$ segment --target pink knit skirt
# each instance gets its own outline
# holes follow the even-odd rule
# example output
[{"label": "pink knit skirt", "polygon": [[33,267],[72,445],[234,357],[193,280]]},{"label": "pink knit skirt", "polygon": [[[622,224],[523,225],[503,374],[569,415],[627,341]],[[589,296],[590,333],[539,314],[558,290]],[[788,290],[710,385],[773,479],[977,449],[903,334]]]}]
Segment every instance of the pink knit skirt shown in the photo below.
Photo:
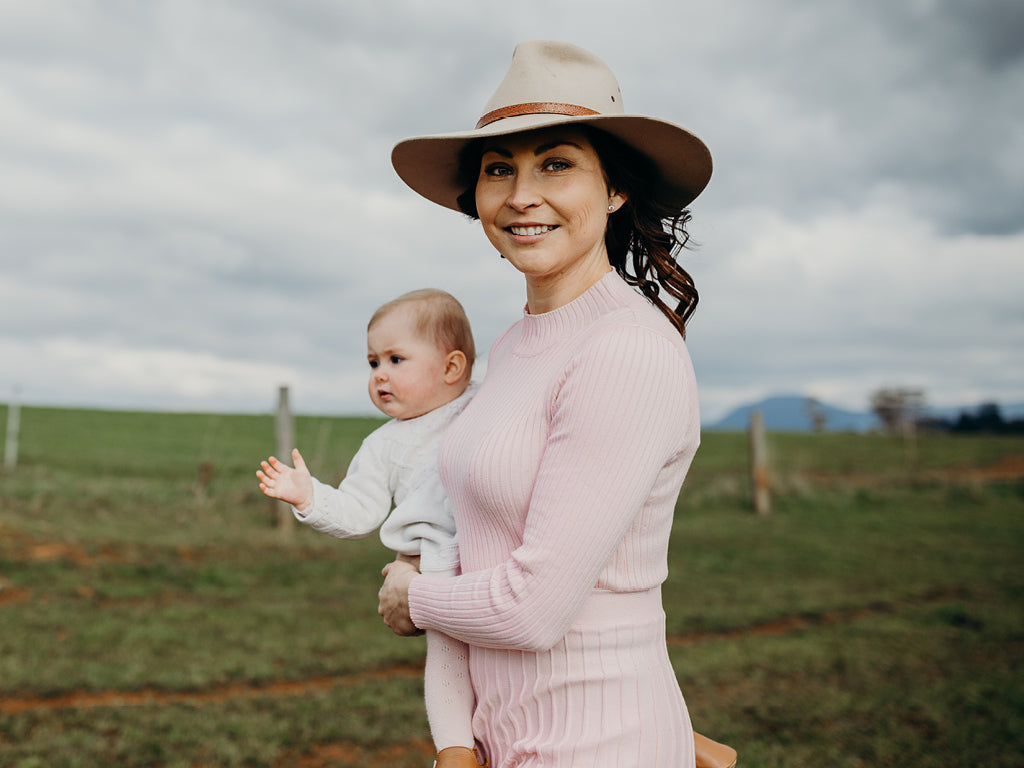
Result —
[{"label": "pink knit skirt", "polygon": [[470,647],[470,671],[477,699],[472,729],[494,768],[537,766],[555,768],[694,768],[693,735],[686,707],[667,654],[660,588],[640,593],[593,593],[567,635],[551,650],[539,653]]}]

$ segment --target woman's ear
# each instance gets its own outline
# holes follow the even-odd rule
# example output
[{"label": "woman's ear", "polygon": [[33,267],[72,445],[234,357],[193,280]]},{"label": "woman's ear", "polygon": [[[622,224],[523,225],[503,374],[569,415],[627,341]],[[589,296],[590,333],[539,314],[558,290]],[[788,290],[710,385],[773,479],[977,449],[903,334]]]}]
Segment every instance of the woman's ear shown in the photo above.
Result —
[{"label": "woman's ear", "polygon": [[447,354],[445,362],[444,380],[446,384],[454,384],[460,381],[463,377],[468,366],[468,362],[465,353],[460,350],[455,350]]},{"label": "woman's ear", "polygon": [[609,197],[609,213],[619,210],[629,197],[623,193],[610,189],[608,190]]}]

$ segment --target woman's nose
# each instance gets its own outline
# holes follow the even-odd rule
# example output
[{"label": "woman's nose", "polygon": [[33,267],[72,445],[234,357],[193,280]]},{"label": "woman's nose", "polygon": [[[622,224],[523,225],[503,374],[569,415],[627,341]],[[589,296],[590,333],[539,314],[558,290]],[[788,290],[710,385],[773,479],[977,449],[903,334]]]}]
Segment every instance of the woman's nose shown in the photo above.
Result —
[{"label": "woman's nose", "polygon": [[517,211],[523,211],[539,203],[540,196],[536,181],[528,174],[519,173],[514,177],[507,201],[508,206]]}]

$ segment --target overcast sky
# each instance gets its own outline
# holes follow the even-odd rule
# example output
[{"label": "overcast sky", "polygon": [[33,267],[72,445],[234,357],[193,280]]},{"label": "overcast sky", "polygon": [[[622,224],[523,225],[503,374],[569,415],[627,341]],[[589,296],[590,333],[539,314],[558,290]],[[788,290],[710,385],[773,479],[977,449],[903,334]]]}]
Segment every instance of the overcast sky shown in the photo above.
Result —
[{"label": "overcast sky", "polygon": [[716,161],[711,185],[693,205],[692,234],[701,247],[683,258],[702,295],[688,334],[707,423],[740,404],[775,394],[802,394],[860,411],[879,386],[920,387],[933,405],[1024,402],[1024,5],[1012,0],[636,0],[626,3],[459,0],[141,0],[0,2],[0,401],[113,408],[261,412],[273,409],[279,384],[290,385],[294,409],[307,413],[368,413],[364,325],[375,306],[407,290],[431,285],[449,290],[466,305],[482,353],[523,310],[523,279],[492,250],[476,224],[421,199],[402,185],[389,165],[390,146],[406,136],[471,128],[508,67],[515,42],[533,38],[568,39],[607,60],[622,86],[626,109],[679,122],[705,139]]}]

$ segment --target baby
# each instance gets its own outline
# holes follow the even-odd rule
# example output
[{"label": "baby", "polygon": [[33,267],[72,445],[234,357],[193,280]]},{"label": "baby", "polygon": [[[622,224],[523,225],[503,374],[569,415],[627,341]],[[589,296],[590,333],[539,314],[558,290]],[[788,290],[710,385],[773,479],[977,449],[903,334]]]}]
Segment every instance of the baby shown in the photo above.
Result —
[{"label": "baby", "polygon": [[[438,450],[445,427],[460,413],[472,395],[471,375],[475,352],[471,328],[462,306],[450,294],[432,288],[407,293],[377,309],[367,327],[370,399],[379,410],[393,418],[368,436],[350,463],[346,477],[336,489],[312,477],[298,449],[292,451],[293,469],[274,457],[262,462],[257,474],[263,494],[292,504],[296,518],[322,532],[343,539],[363,538],[379,528],[382,542],[424,572],[458,574],[458,548],[452,512],[438,474]],[[436,749],[438,768],[472,768],[478,765],[471,725],[474,700],[468,674],[466,644],[434,631],[426,632],[425,704]]]}]

